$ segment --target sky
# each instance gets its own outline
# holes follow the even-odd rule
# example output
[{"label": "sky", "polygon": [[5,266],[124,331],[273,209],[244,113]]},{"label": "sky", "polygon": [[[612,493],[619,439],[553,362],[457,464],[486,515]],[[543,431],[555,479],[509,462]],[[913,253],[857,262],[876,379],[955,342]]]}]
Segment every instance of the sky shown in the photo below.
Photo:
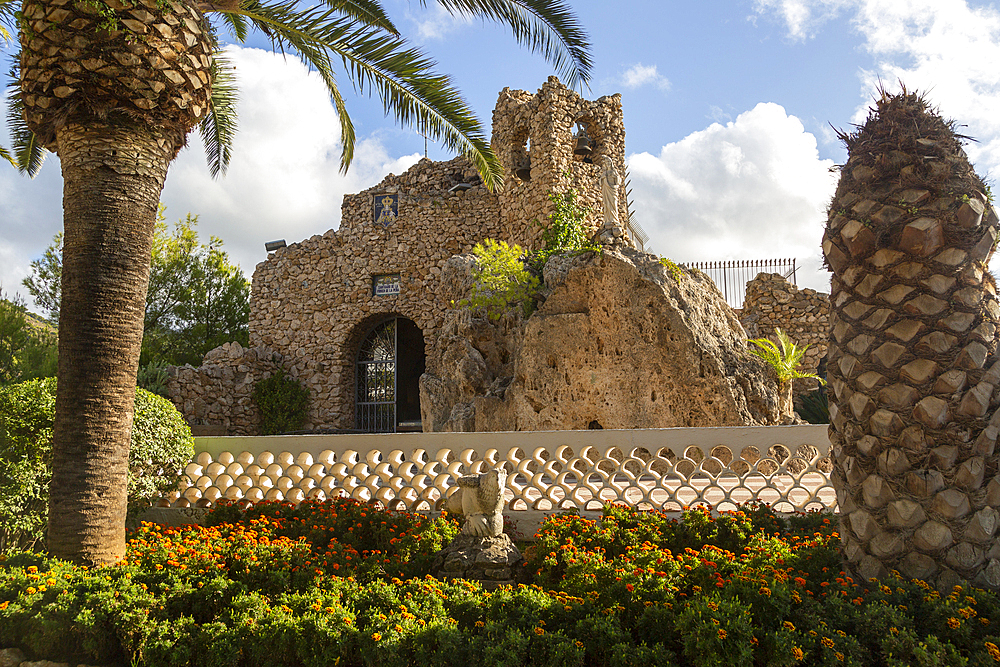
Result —
[{"label": "sky", "polygon": [[[1000,9],[990,3],[967,0],[633,0],[569,0],[591,40],[595,67],[587,99],[621,92],[626,129],[626,147],[636,219],[650,238],[646,250],[679,262],[796,258],[798,286],[829,292],[829,276],[821,267],[820,243],[828,205],[847,154],[835,131],[864,121],[879,82],[892,92],[902,83],[910,90],[923,91],[944,116],[963,124],[962,132],[978,140],[965,147],[979,174],[991,182],[1000,174]],[[171,166],[162,198],[169,220],[197,214],[202,239],[217,235],[248,277],[265,257],[264,242],[278,239],[295,242],[339,226],[342,196],[375,185],[390,173],[400,173],[424,155],[424,138],[385,117],[379,100],[354,95],[344,74],[340,76],[360,142],[349,173],[339,173],[340,139],[336,114],[318,77],[294,58],[271,54],[260,39],[227,48],[239,81],[239,129],[229,174],[213,181],[196,132]],[[505,86],[535,92],[554,71],[546,61],[518,46],[503,27],[451,17],[432,3],[427,8],[412,0],[384,0],[387,10],[405,37],[434,58],[459,88],[487,129],[498,92]],[[7,294],[20,294],[33,306],[20,282],[61,227],[61,178],[57,156],[51,155],[33,181],[0,164],[0,285]],[[432,143],[427,148],[431,160],[453,157]],[[0,118],[0,145],[9,145],[7,128]]]}]

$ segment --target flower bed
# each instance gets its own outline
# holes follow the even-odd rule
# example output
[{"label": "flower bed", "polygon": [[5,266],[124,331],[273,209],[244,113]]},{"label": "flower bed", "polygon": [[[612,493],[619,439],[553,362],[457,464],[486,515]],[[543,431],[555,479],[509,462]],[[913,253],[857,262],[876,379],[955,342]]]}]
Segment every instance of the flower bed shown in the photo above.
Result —
[{"label": "flower bed", "polygon": [[706,508],[688,510],[680,523],[660,513],[609,505],[601,522],[570,514],[550,518],[526,552],[530,583],[488,591],[466,581],[440,582],[426,575],[433,553],[458,533],[454,519],[382,511],[348,500],[300,504],[262,503],[244,515],[232,506],[217,509],[206,527],[167,528],[146,523],[131,536],[126,560],[114,566],[89,570],[33,553],[11,553],[0,566],[0,647],[15,645],[38,658],[166,666],[419,665],[720,665],[995,665],[1000,662],[1000,599],[993,593],[964,587],[943,596],[917,581],[856,582],[843,575],[831,515],[814,513],[782,519],[762,505],[713,516]]}]

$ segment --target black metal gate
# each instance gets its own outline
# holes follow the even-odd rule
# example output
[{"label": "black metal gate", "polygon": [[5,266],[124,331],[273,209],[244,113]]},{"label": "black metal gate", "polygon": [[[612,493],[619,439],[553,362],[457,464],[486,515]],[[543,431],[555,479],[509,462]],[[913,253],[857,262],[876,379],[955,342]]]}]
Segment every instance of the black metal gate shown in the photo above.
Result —
[{"label": "black metal gate", "polygon": [[356,408],[356,427],[360,430],[368,432],[394,432],[396,427],[397,361],[397,319],[390,319],[376,327],[361,345],[356,364],[357,385]]}]

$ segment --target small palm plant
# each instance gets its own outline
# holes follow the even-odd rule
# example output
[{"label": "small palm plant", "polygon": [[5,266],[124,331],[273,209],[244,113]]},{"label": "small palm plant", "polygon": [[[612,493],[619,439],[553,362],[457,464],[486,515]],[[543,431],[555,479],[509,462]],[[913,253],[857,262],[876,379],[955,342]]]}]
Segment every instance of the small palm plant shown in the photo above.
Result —
[{"label": "small palm plant", "polygon": [[775,334],[778,339],[778,344],[767,338],[748,339],[758,347],[749,349],[752,354],[762,359],[775,370],[779,384],[779,390],[784,402],[782,412],[786,414],[792,414],[792,380],[800,378],[815,378],[822,384],[826,384],[824,380],[816,374],[798,370],[809,345],[800,348],[779,328],[775,328]]}]

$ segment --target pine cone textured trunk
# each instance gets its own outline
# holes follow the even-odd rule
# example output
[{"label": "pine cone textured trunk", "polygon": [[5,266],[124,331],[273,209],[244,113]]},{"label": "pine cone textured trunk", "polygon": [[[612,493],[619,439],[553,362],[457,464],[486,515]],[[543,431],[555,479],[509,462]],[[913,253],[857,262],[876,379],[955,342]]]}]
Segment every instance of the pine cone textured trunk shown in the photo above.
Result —
[{"label": "pine cone textured trunk", "polygon": [[841,515],[840,531],[849,570],[864,579],[885,577],[889,571],[934,583],[943,592],[963,580],[994,589],[1000,588],[1000,543],[998,537],[1000,486],[996,441],[1000,424],[1000,371],[996,339],[1000,306],[987,264],[995,246],[998,220],[981,179],[975,174],[950,123],[941,119],[920,96],[904,91],[898,95],[882,94],[866,123],[853,134],[842,136],[850,152],[831,208],[822,246],[833,275],[831,289],[831,339],[828,356],[828,377],[831,389],[831,442],[835,463],[833,476]]}]

